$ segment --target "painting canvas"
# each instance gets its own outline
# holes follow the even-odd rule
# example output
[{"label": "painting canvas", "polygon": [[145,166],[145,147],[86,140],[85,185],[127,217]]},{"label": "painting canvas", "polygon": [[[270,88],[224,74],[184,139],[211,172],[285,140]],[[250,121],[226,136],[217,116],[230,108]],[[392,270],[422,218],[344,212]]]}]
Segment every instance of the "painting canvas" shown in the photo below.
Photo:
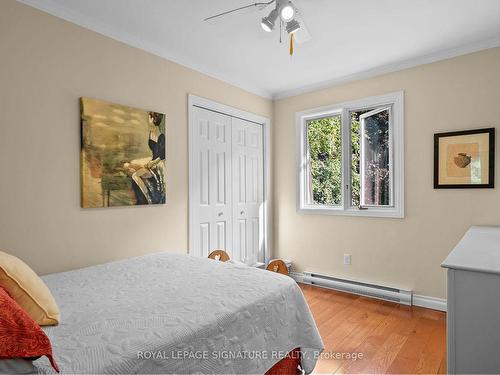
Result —
[{"label": "painting canvas", "polygon": [[89,98],[81,98],[81,203],[83,208],[159,204],[166,203],[166,114],[129,107]]},{"label": "painting canvas", "polygon": [[494,128],[483,129],[435,134],[435,165],[434,188],[469,188],[494,187]]}]

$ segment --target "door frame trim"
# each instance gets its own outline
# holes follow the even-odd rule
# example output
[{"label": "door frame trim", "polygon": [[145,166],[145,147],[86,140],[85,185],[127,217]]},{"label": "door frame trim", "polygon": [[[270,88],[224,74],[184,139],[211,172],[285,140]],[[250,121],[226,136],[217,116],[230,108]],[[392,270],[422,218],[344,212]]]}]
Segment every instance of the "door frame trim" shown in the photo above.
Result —
[{"label": "door frame trim", "polygon": [[194,135],[194,108],[200,108],[248,121],[258,124],[263,126],[263,160],[264,190],[263,194],[264,230],[263,236],[264,240],[264,258],[266,265],[269,261],[272,253],[272,210],[271,147],[271,120],[265,117],[198,96],[192,94],[188,94],[188,163],[189,189],[188,208],[189,212],[188,239],[188,253],[190,253],[193,246],[192,234],[195,226],[195,221],[193,215],[194,205],[192,201],[194,194],[193,178],[192,174],[194,161],[192,156]]}]

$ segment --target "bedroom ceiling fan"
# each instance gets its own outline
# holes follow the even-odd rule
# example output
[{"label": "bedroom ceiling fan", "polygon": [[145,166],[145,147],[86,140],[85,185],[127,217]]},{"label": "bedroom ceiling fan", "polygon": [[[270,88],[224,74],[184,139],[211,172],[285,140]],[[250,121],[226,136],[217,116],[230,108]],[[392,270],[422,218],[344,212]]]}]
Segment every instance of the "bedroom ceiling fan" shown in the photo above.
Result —
[{"label": "bedroom ceiling fan", "polygon": [[272,6],[269,14],[261,19],[261,26],[263,30],[270,33],[276,28],[277,21],[279,22],[280,36],[280,41],[284,30],[290,36],[290,55],[293,55],[294,51],[294,41],[298,43],[303,43],[309,41],[311,37],[302,18],[298,9],[292,1],[288,0],[272,0],[267,2],[259,2],[253,3],[237,8],[228,10],[224,12],[205,18],[204,21],[208,21],[246,9],[254,7],[260,9],[264,9],[269,6]]}]

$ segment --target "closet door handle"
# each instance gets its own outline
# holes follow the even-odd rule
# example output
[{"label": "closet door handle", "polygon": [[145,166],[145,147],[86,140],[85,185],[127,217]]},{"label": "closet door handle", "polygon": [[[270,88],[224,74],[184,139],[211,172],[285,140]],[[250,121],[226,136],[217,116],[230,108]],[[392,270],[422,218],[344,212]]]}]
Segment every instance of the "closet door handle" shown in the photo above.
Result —
[{"label": "closet door handle", "polygon": [[223,216],[223,212],[219,212],[218,215],[219,217]]},{"label": "closet door handle", "polygon": [[242,211],[240,213],[241,215],[245,215],[243,214],[246,212]]}]

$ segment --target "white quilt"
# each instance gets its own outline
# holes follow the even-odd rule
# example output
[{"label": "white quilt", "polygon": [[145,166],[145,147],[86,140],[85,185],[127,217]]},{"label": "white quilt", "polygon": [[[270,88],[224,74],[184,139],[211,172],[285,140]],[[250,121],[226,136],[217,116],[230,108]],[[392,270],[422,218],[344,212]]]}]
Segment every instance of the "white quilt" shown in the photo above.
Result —
[{"label": "white quilt", "polygon": [[[300,289],[291,278],[264,270],[184,255],[160,253],[42,277],[54,295],[61,311],[60,326],[43,328],[52,341],[54,355],[62,373],[94,374],[101,373],[132,373],[263,374],[290,350],[300,347],[303,355],[302,365],[307,373],[312,371],[323,344],[307,304]],[[45,357],[34,362],[39,373],[53,373]]]}]

